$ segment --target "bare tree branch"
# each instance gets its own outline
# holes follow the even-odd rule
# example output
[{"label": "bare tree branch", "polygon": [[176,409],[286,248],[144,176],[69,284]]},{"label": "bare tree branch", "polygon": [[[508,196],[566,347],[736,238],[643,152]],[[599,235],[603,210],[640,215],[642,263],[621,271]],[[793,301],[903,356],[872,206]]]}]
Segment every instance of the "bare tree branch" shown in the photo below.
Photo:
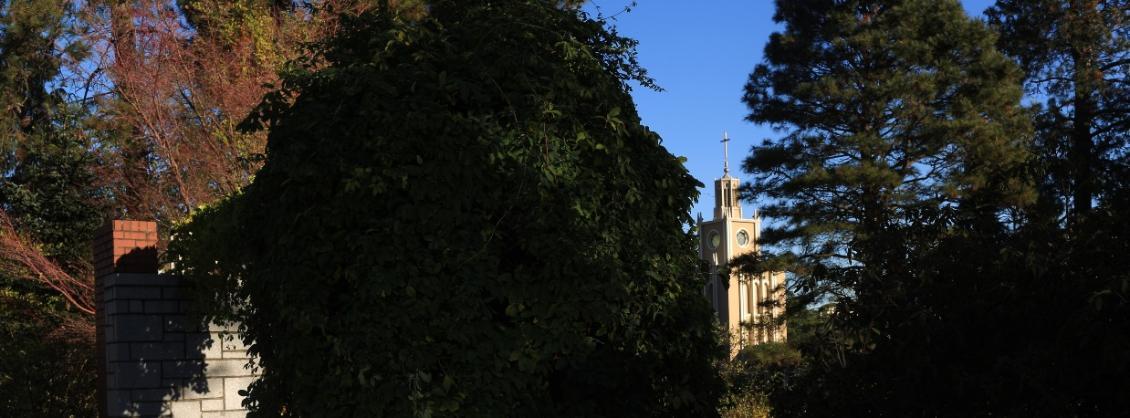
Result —
[{"label": "bare tree branch", "polygon": [[9,215],[0,209],[0,272],[19,279],[23,279],[43,285],[54,290],[76,309],[84,314],[95,315],[92,277],[75,277],[65,271],[43,254],[36,243],[26,236],[19,233]]}]

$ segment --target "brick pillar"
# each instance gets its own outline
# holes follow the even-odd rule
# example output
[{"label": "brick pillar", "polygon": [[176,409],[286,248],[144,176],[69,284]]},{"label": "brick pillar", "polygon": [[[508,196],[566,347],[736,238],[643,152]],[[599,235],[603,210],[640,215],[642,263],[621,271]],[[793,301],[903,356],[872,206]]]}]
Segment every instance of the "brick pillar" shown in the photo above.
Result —
[{"label": "brick pillar", "polygon": [[157,242],[156,223],[145,221],[111,220],[96,232],[93,241],[93,262],[95,269],[96,343],[96,355],[98,359],[98,368],[97,391],[100,417],[107,415],[107,384],[106,329],[108,324],[105,302],[104,277],[116,273],[156,274],[158,265],[156,246]]},{"label": "brick pillar", "polygon": [[95,276],[100,277],[114,273],[156,274],[158,265],[157,252],[157,231],[155,222],[143,221],[114,220],[109,222],[96,233],[93,250],[94,258]]}]

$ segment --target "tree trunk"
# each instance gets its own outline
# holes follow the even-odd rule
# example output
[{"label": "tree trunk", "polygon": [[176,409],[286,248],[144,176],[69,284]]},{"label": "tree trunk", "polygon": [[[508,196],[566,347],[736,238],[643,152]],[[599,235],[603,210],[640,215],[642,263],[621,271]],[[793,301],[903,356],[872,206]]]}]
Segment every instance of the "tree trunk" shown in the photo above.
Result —
[{"label": "tree trunk", "polygon": [[1091,211],[1095,188],[1092,163],[1093,159],[1093,145],[1091,131],[1094,117],[1095,105],[1088,88],[1077,81],[1074,102],[1073,124],[1071,134],[1071,160],[1073,165],[1075,189],[1073,195],[1075,213],[1074,217],[1076,221],[1082,219]]},{"label": "tree trunk", "polygon": [[[1091,210],[1096,188],[1093,163],[1095,162],[1092,128],[1097,111],[1095,100],[1097,81],[1093,78],[1097,71],[1097,53],[1093,41],[1086,35],[1079,34],[1080,30],[1074,30],[1070,36],[1071,52],[1074,73],[1073,82],[1073,117],[1070,138],[1070,152],[1069,159],[1072,163],[1074,188],[1073,194],[1074,210],[1071,221],[1076,223],[1086,217]],[[1072,1],[1070,5],[1075,25],[1084,25],[1096,11],[1096,3],[1089,1]]]}]

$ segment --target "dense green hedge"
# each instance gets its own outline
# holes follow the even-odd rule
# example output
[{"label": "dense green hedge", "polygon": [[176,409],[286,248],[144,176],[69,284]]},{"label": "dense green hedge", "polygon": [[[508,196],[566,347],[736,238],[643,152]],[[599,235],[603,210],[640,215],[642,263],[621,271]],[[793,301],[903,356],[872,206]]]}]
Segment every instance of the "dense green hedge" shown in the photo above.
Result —
[{"label": "dense green hedge", "polygon": [[701,288],[688,213],[699,184],[638,118],[627,82],[651,83],[634,61],[633,43],[573,9],[542,1],[503,0],[491,2],[433,1],[424,17],[403,18],[384,10],[346,21],[341,35],[319,48],[318,59],[293,66],[282,89],[263,103],[256,120],[270,129],[267,163],[249,188],[221,204],[201,211],[178,231],[170,250],[181,274],[206,279],[216,312],[235,311],[266,374],[249,392],[257,415],[343,416],[715,416],[722,383],[713,364],[722,355]]}]

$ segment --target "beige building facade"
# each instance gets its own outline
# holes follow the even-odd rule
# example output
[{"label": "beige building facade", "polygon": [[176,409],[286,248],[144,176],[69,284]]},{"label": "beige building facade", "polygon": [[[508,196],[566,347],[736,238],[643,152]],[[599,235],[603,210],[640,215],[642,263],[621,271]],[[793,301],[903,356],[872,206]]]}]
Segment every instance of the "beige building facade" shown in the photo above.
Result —
[{"label": "beige building facade", "polygon": [[783,342],[787,337],[786,325],[778,319],[784,314],[785,298],[785,274],[781,272],[767,272],[755,275],[746,274],[730,268],[730,261],[739,256],[759,251],[758,241],[760,237],[761,218],[755,213],[752,218],[744,218],[738,197],[739,179],[730,176],[726,167],[722,178],[714,180],[715,205],[713,212],[713,219],[704,221],[700,213],[698,221],[698,229],[700,233],[700,257],[708,263],[711,274],[704,291],[724,329],[728,330],[731,358],[744,347],[765,342]]}]

